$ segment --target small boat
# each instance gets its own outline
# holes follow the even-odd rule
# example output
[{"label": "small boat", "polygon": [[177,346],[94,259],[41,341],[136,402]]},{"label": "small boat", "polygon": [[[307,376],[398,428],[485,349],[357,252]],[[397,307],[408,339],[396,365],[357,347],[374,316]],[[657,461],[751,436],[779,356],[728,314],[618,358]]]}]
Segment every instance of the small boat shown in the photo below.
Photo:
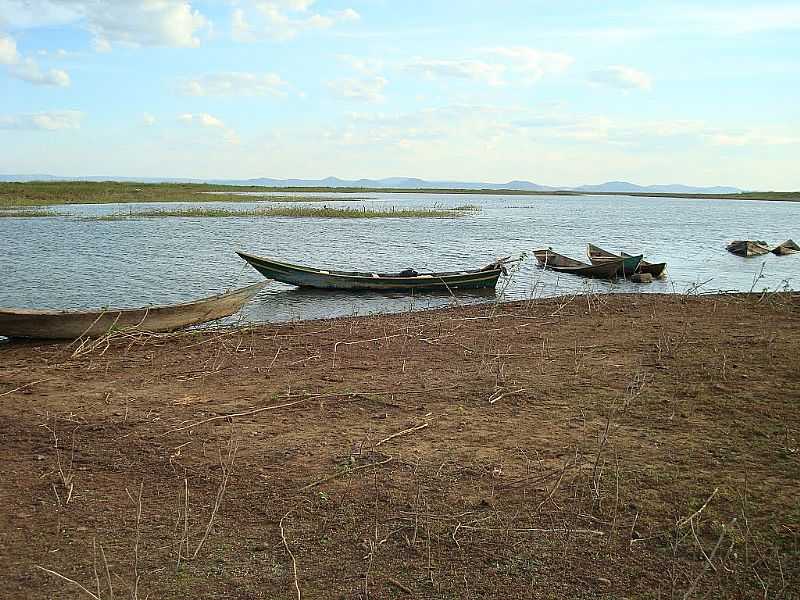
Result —
[{"label": "small boat", "polygon": [[734,240],[725,248],[730,252],[739,256],[747,257],[763,255],[770,252],[766,242],[762,241],[746,240]]},{"label": "small boat", "polygon": [[800,246],[797,245],[793,240],[789,239],[769,251],[772,253],[781,256],[791,254],[800,251]]},{"label": "small boat", "polygon": [[[618,255],[612,253],[592,244],[588,244],[588,248],[587,253],[592,264],[598,263],[606,260],[617,259],[621,257],[630,259],[631,255],[622,252]],[[634,272],[642,274],[648,273],[657,278],[662,277],[665,273],[666,267],[666,263],[652,263],[642,260]],[[626,273],[627,276],[634,273]]]},{"label": "small boat", "polygon": [[[547,249],[533,251],[540,266],[547,269],[592,278],[613,279],[621,275],[626,261],[630,264],[634,264],[631,259],[619,258],[602,262],[597,264],[588,264],[559,254]],[[640,261],[641,256],[631,258]]]},{"label": "small boat", "polygon": [[500,259],[480,269],[448,272],[419,273],[411,268],[397,273],[354,272],[323,269],[297,265],[260,257],[237,250],[237,254],[265,277],[284,283],[298,286],[334,290],[345,290],[411,291],[494,288],[501,274],[508,274],[504,265],[508,258]]},{"label": "small boat", "polygon": [[97,337],[113,332],[164,332],[219,319],[235,313],[265,286],[265,281],[239,289],[192,302],[132,309],[102,309],[86,311],[71,311],[0,308],[0,336],[16,338],[59,339],[76,339],[82,337]]}]

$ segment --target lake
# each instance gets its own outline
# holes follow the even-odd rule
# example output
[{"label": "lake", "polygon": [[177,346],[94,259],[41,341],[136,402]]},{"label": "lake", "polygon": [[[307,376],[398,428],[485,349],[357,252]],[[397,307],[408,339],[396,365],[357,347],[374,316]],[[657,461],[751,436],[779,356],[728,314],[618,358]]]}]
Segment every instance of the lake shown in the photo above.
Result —
[{"label": "lake", "polygon": [[[159,218],[96,222],[85,217],[163,207],[159,203],[63,206],[52,209],[65,216],[38,218],[0,218],[0,307],[83,309],[106,306],[130,307],[186,301],[262,280],[260,275],[234,254],[234,250],[323,268],[388,272],[412,267],[420,272],[478,268],[501,256],[528,255],[511,278],[501,280],[496,294],[419,295],[308,291],[273,282],[243,310],[238,319],[250,322],[283,321],[439,307],[453,304],[552,296],[582,291],[670,293],[798,288],[800,256],[740,258],[724,250],[731,239],[762,239],[773,245],[800,234],[800,203],[609,196],[551,196],[361,193],[349,195],[370,200],[325,201],[326,206],[409,207],[453,207],[472,203],[482,208],[478,213],[452,219],[345,219],[244,217],[226,218]],[[668,262],[667,278],[650,284],[614,283],[592,281],[539,269],[531,251],[543,246],[584,261],[587,241],[612,251],[643,252],[651,262]],[[252,202],[202,204],[233,209],[273,205],[260,199]],[[169,203],[169,207],[194,206],[198,203]]]}]

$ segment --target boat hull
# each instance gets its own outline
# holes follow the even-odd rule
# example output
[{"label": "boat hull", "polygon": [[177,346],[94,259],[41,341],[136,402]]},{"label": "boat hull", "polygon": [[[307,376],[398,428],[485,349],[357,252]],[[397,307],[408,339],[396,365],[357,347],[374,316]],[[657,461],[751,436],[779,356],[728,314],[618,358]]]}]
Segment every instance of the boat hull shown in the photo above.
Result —
[{"label": "boat hull", "polygon": [[[665,274],[666,268],[666,263],[652,263],[641,260],[633,273],[626,273],[626,276],[637,273],[642,274],[649,274],[656,278],[660,278]],[[588,253],[591,263],[599,262],[603,260],[623,258],[629,258],[632,256],[621,251],[620,255],[616,255],[592,244],[588,244]]]},{"label": "boat hull", "polygon": [[624,259],[609,260],[596,264],[586,264],[576,260],[568,258],[548,250],[535,250],[534,254],[540,266],[553,271],[591,278],[606,279],[614,279],[618,277],[623,267]]},{"label": "boat hull", "polygon": [[736,255],[744,257],[760,256],[769,253],[770,251],[765,242],[749,240],[735,240],[729,244],[726,248],[728,251]]},{"label": "boat hull", "polygon": [[796,253],[796,252],[800,251],[800,247],[794,241],[790,239],[777,246],[769,251],[772,253],[779,256],[783,256]]},{"label": "boat hull", "polygon": [[490,269],[456,272],[426,274],[414,276],[383,275],[358,272],[330,271],[286,263],[241,252],[236,253],[266,278],[296,286],[332,290],[414,291],[469,289],[494,288],[503,270],[502,266]]},{"label": "boat hull", "polygon": [[0,308],[0,335],[13,338],[57,339],[76,339],[80,337],[98,337],[115,331],[136,332],[160,332],[171,331],[192,325],[220,319],[235,313],[265,286],[267,282],[260,282],[234,291],[186,303],[130,309],[110,309],[87,311],[72,311],[9,309]]}]

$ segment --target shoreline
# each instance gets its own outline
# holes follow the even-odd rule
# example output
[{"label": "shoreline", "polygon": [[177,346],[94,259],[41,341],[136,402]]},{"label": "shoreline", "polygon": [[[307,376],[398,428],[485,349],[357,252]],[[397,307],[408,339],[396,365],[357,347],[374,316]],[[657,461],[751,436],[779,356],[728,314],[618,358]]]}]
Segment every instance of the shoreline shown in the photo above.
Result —
[{"label": "shoreline", "polygon": [[250,202],[262,198],[241,195],[242,192],[262,192],[266,194],[282,194],[280,202],[287,202],[285,195],[295,193],[323,193],[335,195],[349,193],[434,194],[548,196],[621,196],[659,198],[749,200],[776,202],[800,202],[800,192],[745,192],[738,194],[701,194],[642,192],[581,192],[568,190],[546,191],[499,189],[398,188],[281,187],[199,184],[111,182],[64,181],[60,182],[0,182],[0,208],[17,208],[25,206],[51,206],[75,204],[97,204],[167,202]]},{"label": "shoreline", "polygon": [[353,598],[367,590],[372,598],[421,597],[530,598],[672,594],[738,598],[800,586],[800,522],[795,491],[800,483],[800,416],[797,411],[800,328],[800,293],[712,295],[598,294],[150,336],[122,336],[81,355],[74,347],[32,341],[0,345],[0,453],[6,466],[0,533],[8,560],[0,590],[7,597],[80,597],[81,592],[52,571],[94,590],[92,543],[102,545],[117,596],[130,595],[137,577],[139,594],[168,599],[189,596],[290,597],[298,586],[306,597]]}]

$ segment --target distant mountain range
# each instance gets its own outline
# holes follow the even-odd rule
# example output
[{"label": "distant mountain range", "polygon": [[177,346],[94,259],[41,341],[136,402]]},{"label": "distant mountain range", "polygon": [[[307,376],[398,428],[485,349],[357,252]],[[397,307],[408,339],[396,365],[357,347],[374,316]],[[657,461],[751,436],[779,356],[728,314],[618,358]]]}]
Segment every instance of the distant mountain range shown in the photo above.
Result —
[{"label": "distant mountain range", "polygon": [[63,177],[44,174],[33,174],[29,175],[0,175],[0,182],[55,181],[109,181],[155,183],[200,183],[247,186],[287,187],[374,188],[417,189],[473,189],[536,191],[542,192],[553,191],[571,191],[587,193],[597,192],[612,193],[678,193],[733,194],[745,191],[735,187],[725,186],[699,187],[676,184],[642,186],[623,181],[612,181],[596,185],[585,185],[574,187],[560,187],[546,186],[523,180],[516,180],[505,183],[468,182],[460,181],[429,181],[416,178],[394,177],[379,179],[344,180],[332,176],[322,179],[276,179],[272,178],[234,179],[149,178],[137,177],[90,176],[84,177]]}]

